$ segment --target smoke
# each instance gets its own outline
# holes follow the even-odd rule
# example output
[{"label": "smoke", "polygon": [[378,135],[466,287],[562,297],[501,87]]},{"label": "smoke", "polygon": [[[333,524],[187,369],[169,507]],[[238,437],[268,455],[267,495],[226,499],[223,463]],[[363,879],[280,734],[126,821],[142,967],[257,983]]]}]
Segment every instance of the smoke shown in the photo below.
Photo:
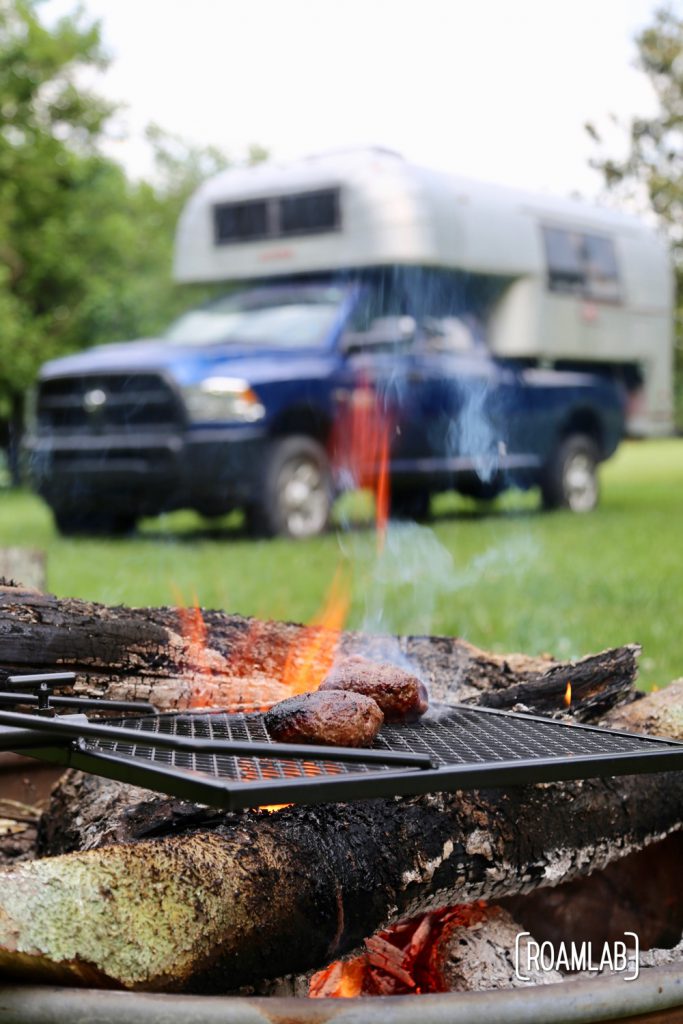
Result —
[{"label": "smoke", "polygon": [[538,545],[526,534],[492,545],[483,551],[458,557],[441,543],[433,529],[413,522],[390,522],[382,551],[377,554],[374,537],[367,533],[340,535],[340,543],[345,556],[353,568],[357,591],[362,588],[362,610],[358,627],[362,633],[373,635],[367,651],[373,659],[389,661],[419,675],[419,671],[402,650],[393,634],[433,634],[435,621],[442,616],[442,605],[452,596],[470,591],[472,603],[481,600],[480,589],[483,582],[489,585],[512,578],[521,583],[524,575],[539,556]]},{"label": "smoke", "polygon": [[[391,457],[395,468],[402,463],[414,476],[417,457],[422,464],[419,480],[412,480],[410,487],[460,487],[465,494],[495,491],[504,470],[509,424],[498,370],[486,350],[486,318],[502,282],[470,275],[403,267],[369,277],[365,285],[372,300],[365,298],[359,330],[369,339],[383,340],[392,319],[395,342],[377,363],[378,373],[370,380],[380,412],[392,424]],[[523,539],[499,544],[463,560],[461,553],[447,550],[431,529],[416,523],[390,522],[382,545],[351,530],[339,539],[362,587],[363,612],[359,628],[368,634],[431,633],[442,603],[456,593],[471,589],[473,602],[483,581],[516,573],[536,555],[533,544]],[[394,640],[382,641],[381,658],[412,668]],[[373,658],[379,654],[376,640],[371,645]],[[401,486],[394,471],[391,486]],[[431,465],[433,480],[423,475]]]},{"label": "smoke", "polygon": [[489,400],[496,398],[491,390],[488,379],[483,377],[462,377],[454,382],[452,390],[454,394],[453,406],[457,408],[457,415],[450,419],[446,432],[446,449],[449,454],[471,462],[473,468],[482,483],[490,483],[500,467],[501,457],[505,450],[505,441],[499,428],[494,427]]}]

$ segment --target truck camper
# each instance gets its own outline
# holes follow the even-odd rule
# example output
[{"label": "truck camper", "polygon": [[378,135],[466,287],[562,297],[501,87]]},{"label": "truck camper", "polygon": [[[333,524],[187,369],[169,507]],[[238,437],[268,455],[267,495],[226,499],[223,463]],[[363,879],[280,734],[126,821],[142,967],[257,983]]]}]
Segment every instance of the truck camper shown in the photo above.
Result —
[{"label": "truck camper", "polygon": [[161,338],[104,346],[45,364],[38,383],[35,423],[27,441],[32,480],[51,507],[62,532],[129,530],[140,516],[185,506],[213,516],[239,506],[259,533],[308,536],[324,529],[338,488],[359,483],[374,471],[336,458],[335,449],[354,409],[373,403],[387,432],[393,515],[426,515],[431,494],[447,488],[487,498],[510,486],[539,486],[544,505],[588,512],[598,500],[597,466],[615,450],[625,429],[644,436],[668,433],[672,424],[672,271],[667,247],[656,232],[633,217],[580,202],[518,192],[423,169],[386,150],[371,149],[228,170],[205,182],[188,201],[177,228],[175,279],[225,286],[224,295],[181,316]]}]

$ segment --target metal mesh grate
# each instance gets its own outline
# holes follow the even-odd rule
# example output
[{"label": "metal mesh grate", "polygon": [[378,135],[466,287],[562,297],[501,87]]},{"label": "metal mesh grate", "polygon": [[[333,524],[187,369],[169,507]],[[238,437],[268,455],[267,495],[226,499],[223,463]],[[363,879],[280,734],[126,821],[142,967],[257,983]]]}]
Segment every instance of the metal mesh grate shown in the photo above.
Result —
[{"label": "metal mesh grate", "polygon": [[479,708],[452,708],[441,710],[437,708],[437,716],[425,718],[414,726],[388,726],[383,729],[375,745],[381,748],[427,752],[442,765],[503,762],[536,758],[563,758],[638,752],[660,748],[661,741],[558,721],[508,713],[501,713]]},{"label": "metal mesh grate", "polygon": [[[428,754],[441,767],[486,766],[515,762],[554,761],[561,763],[578,758],[605,758],[668,751],[683,752],[683,745],[651,738],[478,708],[436,706],[421,720],[413,724],[384,726],[374,744],[375,749]],[[415,774],[414,770],[381,765],[347,764],[334,761],[316,761],[187,753],[156,749],[144,745],[144,732],[159,732],[205,739],[271,742],[265,728],[263,713],[217,713],[176,714],[109,720],[111,724],[137,729],[141,734],[140,745],[100,740],[86,742],[88,750],[115,752],[118,756],[166,765],[240,783],[321,778],[348,775],[408,772]]]},{"label": "metal mesh grate", "polygon": [[[350,764],[333,761],[316,762],[302,759],[277,759],[178,752],[149,747],[142,742],[138,745],[127,743],[98,740],[87,743],[88,749],[114,752],[120,756],[143,759],[238,782],[249,782],[306,778],[321,776],[329,777],[349,773],[387,770],[381,765]],[[207,713],[164,714],[150,717],[109,719],[110,724],[139,730],[141,734],[148,732],[215,740],[230,740],[272,743],[265,727],[263,713],[216,712]]]}]

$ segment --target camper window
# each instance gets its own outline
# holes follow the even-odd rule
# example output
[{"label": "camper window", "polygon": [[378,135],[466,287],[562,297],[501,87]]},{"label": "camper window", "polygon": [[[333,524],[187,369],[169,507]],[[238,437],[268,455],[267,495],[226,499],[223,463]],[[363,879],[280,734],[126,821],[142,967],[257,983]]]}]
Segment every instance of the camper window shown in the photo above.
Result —
[{"label": "camper window", "polygon": [[340,227],[340,211],[339,188],[328,188],[286,196],[219,204],[214,207],[214,238],[216,245],[289,236],[303,235],[336,230]]},{"label": "camper window", "polygon": [[587,234],[557,228],[543,227],[543,234],[548,270],[548,286],[551,291],[574,294],[597,301],[615,302],[620,300],[619,276],[613,240],[607,237]]},{"label": "camper window", "polygon": [[302,234],[332,230],[339,228],[339,189],[327,189],[284,197],[280,201],[280,231],[281,235]]},{"label": "camper window", "polygon": [[584,235],[583,240],[583,251],[585,260],[586,282],[586,291],[587,297],[599,301],[618,301],[620,297],[619,277],[613,241],[609,238],[590,235]]},{"label": "camper window", "polygon": [[214,210],[214,222],[215,240],[217,244],[222,243],[248,241],[266,238],[268,231],[268,215],[267,204],[265,200],[259,200],[217,205]]}]

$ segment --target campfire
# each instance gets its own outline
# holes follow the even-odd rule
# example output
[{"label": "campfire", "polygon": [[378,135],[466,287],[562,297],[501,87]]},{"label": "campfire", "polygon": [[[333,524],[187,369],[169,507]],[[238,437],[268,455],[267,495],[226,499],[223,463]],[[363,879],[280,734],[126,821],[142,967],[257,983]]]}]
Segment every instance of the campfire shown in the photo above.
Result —
[{"label": "campfire", "polygon": [[[58,784],[44,813],[39,838],[29,847],[0,836],[6,866],[0,876],[0,967],[6,980],[32,979],[152,991],[286,993],[318,999],[461,992],[565,982],[578,972],[562,962],[572,943],[590,943],[597,961],[630,933],[654,963],[676,962],[683,925],[683,907],[677,875],[680,860],[683,773],[642,768],[643,751],[679,752],[670,742],[637,739],[637,732],[680,740],[681,683],[642,698],[635,690],[638,648],[627,646],[566,664],[549,659],[487,654],[458,639],[401,636],[392,643],[429,687],[431,707],[423,722],[382,727],[379,757],[397,748],[414,757],[421,729],[427,761],[444,754],[444,735],[471,746],[483,720],[565,737],[573,767],[557,774],[557,752],[543,759],[556,765],[550,775],[517,780],[507,751],[503,774],[490,780],[418,784],[413,779],[452,767],[358,767],[335,759],[299,756],[300,775],[284,800],[238,801],[232,811],[132,787],[125,782],[70,771]],[[349,589],[339,576],[321,620],[306,628],[198,610],[108,608],[5,587],[0,593],[0,621],[6,673],[75,672],[70,697],[149,702],[162,713],[159,721],[201,722],[222,720],[209,710],[232,702],[234,720],[261,721],[262,709],[303,688],[306,677],[319,683],[336,660],[361,656],[381,662],[386,640],[341,631]],[[301,802],[299,786],[343,785],[361,778],[360,798]],[[411,780],[406,791],[373,791],[375,778]],[[592,743],[626,743],[625,751],[579,746],[586,735]],[[259,760],[242,753],[234,759],[247,775]],[[488,741],[494,752],[518,736],[512,732]],[[101,739],[77,755],[86,758],[108,746]],[[605,779],[598,769],[604,758],[617,758]],[[597,964],[586,960],[578,974],[592,977]],[[635,951],[631,937],[627,959],[633,971]],[[532,734],[521,733],[529,755]]]}]

